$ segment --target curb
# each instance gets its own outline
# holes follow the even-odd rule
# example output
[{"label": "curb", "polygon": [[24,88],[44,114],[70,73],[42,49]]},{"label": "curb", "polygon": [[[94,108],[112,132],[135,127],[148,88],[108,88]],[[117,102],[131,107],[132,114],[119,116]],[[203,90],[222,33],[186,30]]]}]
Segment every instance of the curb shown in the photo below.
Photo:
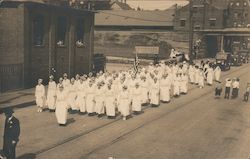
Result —
[{"label": "curb", "polygon": [[[32,101],[23,103],[22,103],[14,105],[6,106],[1,107],[0,110],[6,108],[14,108],[12,109],[18,108],[22,108],[29,107],[35,105],[35,100]],[[7,103],[6,105],[8,105]]]}]

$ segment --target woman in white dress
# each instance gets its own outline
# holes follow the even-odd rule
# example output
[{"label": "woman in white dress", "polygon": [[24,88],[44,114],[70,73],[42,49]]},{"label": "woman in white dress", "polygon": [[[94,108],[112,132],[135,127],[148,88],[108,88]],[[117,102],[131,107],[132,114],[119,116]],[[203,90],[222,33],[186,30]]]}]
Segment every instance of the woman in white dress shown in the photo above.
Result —
[{"label": "woman in white dress", "polygon": [[104,115],[105,110],[104,106],[105,94],[104,95],[105,91],[105,90],[101,82],[98,82],[97,85],[95,93],[95,111],[98,115],[99,119],[100,118]]},{"label": "woman in white dress", "polygon": [[94,116],[95,114],[95,104],[94,100],[95,88],[93,84],[93,81],[91,80],[90,79],[89,84],[86,89],[86,109],[89,116]]},{"label": "woman in white dress", "polygon": [[221,70],[222,69],[218,66],[217,65],[214,71],[214,75],[215,79],[216,82],[220,82]]},{"label": "woman in white dress", "polygon": [[56,93],[56,84],[54,80],[53,81],[54,77],[51,75],[49,78],[48,90],[47,94],[47,98],[46,105],[47,105],[49,110],[51,111],[49,112],[54,112],[55,110]]},{"label": "woman in white dress", "polygon": [[142,100],[141,96],[142,92],[141,86],[140,88],[139,83],[136,83],[134,88],[132,88],[132,111],[133,111],[135,115],[137,115],[141,113]]},{"label": "woman in white dress", "polygon": [[148,91],[149,93],[149,86],[148,82],[146,78],[146,76],[142,76],[141,79],[141,84],[140,82],[141,90],[141,96],[142,104],[143,106],[148,104],[149,102]]},{"label": "woman in white dress", "polygon": [[57,91],[56,98],[56,110],[55,112],[58,124],[61,126],[66,126],[67,118],[67,112],[68,114],[67,107],[67,94],[62,84],[59,84],[58,86],[59,90]]},{"label": "woman in white dress", "polygon": [[75,84],[75,80],[76,79],[72,78],[69,85],[67,89],[68,96],[67,97],[68,101],[67,99],[68,104],[68,108],[71,108],[72,111],[75,112],[79,110],[79,109],[76,105],[77,91],[76,82]]},{"label": "woman in white dress", "polygon": [[123,120],[127,120],[127,118],[130,114],[130,102],[128,89],[127,89],[128,87],[124,85],[123,88],[123,89],[120,93],[118,99],[119,108],[122,116],[123,116]]},{"label": "woman in white dress", "polygon": [[167,103],[170,102],[170,91],[171,83],[168,77],[168,74],[163,74],[162,79],[160,81],[160,99],[163,103]]},{"label": "woman in white dress", "polygon": [[150,101],[151,106],[153,107],[157,107],[159,106],[160,96],[159,97],[160,93],[160,87],[159,82],[157,78],[154,78],[154,81],[151,85],[151,90],[149,95]]},{"label": "woman in white dress", "polygon": [[82,115],[86,114],[86,85],[87,87],[86,83],[86,79],[83,75],[80,79],[80,81],[78,85],[77,91],[76,106],[80,111],[81,116]]},{"label": "woman in white dress", "polygon": [[187,94],[188,90],[188,77],[184,72],[181,76],[181,81],[180,86],[181,84],[181,89],[180,90],[181,94]]},{"label": "woman in white dress", "polygon": [[213,68],[209,67],[207,69],[207,83],[210,87],[213,83],[214,73]]},{"label": "woman in white dress", "polygon": [[45,88],[43,84],[42,85],[43,80],[42,79],[38,79],[38,83],[35,89],[35,92],[36,104],[38,108],[37,112],[42,112],[43,110],[43,108],[45,104]]},{"label": "woman in white dress", "polygon": [[199,71],[199,75],[198,82],[199,88],[204,88],[204,84],[205,76],[202,68],[201,67]]},{"label": "woman in white dress", "polygon": [[112,88],[112,84],[110,82],[109,84],[108,82],[107,87],[105,91],[105,101],[106,115],[107,115],[109,119],[114,119],[116,114],[115,113],[115,99],[114,88]]},{"label": "woman in white dress", "polygon": [[173,93],[174,97],[179,97],[180,93],[180,79],[181,79],[178,73],[173,79]]}]

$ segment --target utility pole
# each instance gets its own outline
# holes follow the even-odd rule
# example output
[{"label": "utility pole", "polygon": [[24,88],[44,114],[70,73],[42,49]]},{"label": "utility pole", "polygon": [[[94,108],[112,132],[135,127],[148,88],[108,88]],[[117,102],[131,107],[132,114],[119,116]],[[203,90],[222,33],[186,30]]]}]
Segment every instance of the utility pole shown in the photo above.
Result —
[{"label": "utility pole", "polygon": [[189,51],[190,61],[192,62],[194,57],[192,56],[194,56],[193,53],[193,0],[189,0]]}]

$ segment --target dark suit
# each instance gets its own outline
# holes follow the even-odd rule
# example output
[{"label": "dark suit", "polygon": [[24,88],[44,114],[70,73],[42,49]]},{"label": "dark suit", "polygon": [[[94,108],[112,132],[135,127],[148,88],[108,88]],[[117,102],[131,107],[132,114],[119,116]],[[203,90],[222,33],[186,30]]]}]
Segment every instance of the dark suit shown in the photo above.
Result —
[{"label": "dark suit", "polygon": [[[6,118],[5,124],[4,135],[4,139],[3,150],[4,154],[7,158],[8,159],[15,159],[15,150],[17,143],[19,140],[20,131],[20,127],[19,120],[17,119],[13,116],[9,121],[9,118]],[[15,143],[12,142],[15,141]]]}]

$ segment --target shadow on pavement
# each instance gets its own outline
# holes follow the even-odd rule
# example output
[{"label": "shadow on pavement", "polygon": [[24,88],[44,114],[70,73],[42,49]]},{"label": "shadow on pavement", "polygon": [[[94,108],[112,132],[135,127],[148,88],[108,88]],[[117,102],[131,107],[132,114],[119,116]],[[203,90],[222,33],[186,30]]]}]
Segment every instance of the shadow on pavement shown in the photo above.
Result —
[{"label": "shadow on pavement", "polygon": [[36,155],[32,153],[28,153],[26,154],[25,154],[21,156],[17,157],[17,159],[35,159],[36,157]]},{"label": "shadow on pavement", "polygon": [[69,125],[75,122],[75,119],[73,118],[69,118],[67,121],[67,125]]}]

